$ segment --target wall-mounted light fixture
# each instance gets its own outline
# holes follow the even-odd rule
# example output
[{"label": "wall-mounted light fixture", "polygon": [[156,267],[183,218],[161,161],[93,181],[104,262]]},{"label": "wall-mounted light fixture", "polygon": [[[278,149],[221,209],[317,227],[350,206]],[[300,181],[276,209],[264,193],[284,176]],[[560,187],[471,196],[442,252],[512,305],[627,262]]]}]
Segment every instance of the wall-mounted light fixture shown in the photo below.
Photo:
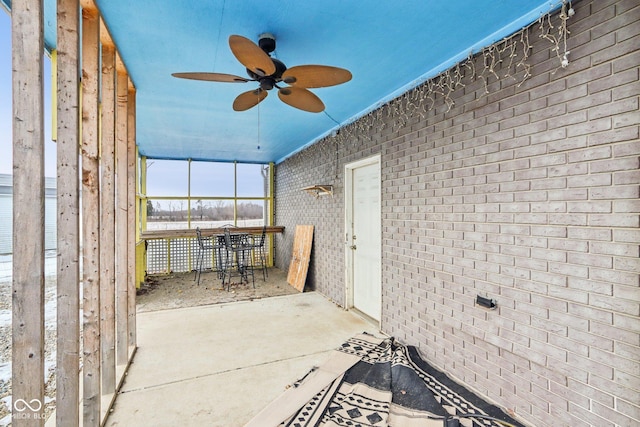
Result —
[{"label": "wall-mounted light fixture", "polygon": [[497,308],[497,302],[493,299],[485,297],[480,296],[482,295],[477,295],[476,302],[479,305],[486,308],[492,309],[492,310]]}]

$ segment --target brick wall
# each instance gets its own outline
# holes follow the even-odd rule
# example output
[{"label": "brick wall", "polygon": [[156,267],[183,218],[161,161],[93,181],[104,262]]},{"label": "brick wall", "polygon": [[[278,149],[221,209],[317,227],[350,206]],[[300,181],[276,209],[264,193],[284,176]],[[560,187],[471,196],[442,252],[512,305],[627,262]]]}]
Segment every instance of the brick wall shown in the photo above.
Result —
[{"label": "brick wall", "polygon": [[[276,223],[288,228],[277,244],[277,266],[288,268],[295,224],[313,224],[316,228],[308,286],[345,305],[344,226],[344,164],[378,153],[382,156],[383,305],[382,330],[408,344],[417,345],[429,361],[532,426],[631,426],[640,424],[640,215],[639,126],[640,4],[633,0],[574,1],[575,15],[569,21],[570,67],[557,69],[557,58],[535,28],[530,29],[532,76],[520,86],[512,78],[491,82],[488,96],[481,80],[469,80],[451,95],[456,104],[450,110],[441,98],[428,113],[396,116],[409,97],[386,104],[367,133],[361,133],[370,116],[348,126],[340,136],[321,141],[276,166]],[[335,195],[316,199],[300,190],[304,185],[333,183]],[[477,294],[497,299],[498,309],[492,311],[473,305]]]}]

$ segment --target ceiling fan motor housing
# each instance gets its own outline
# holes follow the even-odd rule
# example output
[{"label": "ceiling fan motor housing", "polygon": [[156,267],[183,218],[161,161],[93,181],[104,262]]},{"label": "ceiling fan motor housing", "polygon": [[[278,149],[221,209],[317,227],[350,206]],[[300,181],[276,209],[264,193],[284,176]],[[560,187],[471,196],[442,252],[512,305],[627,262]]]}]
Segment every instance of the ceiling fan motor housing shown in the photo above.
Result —
[{"label": "ceiling fan motor housing", "polygon": [[274,36],[270,33],[264,33],[259,35],[259,47],[268,54],[274,51],[276,47],[276,41]]},{"label": "ceiling fan motor housing", "polygon": [[274,87],[276,83],[282,81],[282,75],[286,70],[287,68],[284,63],[274,58],[270,58],[274,64],[276,71],[272,75],[268,76],[261,76],[257,74],[251,70],[247,68],[246,71],[249,76],[254,80],[257,80],[262,88],[262,89],[266,90],[270,90]]}]

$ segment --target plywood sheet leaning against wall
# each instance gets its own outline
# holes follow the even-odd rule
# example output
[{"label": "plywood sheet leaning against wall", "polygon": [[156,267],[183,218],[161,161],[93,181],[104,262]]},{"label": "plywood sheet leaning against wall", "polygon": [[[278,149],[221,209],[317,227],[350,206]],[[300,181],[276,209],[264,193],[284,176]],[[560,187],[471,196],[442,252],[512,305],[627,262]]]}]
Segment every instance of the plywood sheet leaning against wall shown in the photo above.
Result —
[{"label": "plywood sheet leaning against wall", "polygon": [[287,282],[296,289],[301,292],[303,291],[306,279],[310,259],[313,237],[314,225],[297,225],[295,230],[293,250],[287,278]]}]

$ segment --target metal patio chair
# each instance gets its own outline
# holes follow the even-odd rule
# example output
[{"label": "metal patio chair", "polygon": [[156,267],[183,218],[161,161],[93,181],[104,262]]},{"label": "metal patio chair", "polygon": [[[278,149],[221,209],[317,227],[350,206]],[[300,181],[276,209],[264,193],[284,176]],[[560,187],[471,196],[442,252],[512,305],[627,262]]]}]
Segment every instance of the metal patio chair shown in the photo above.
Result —
[{"label": "metal patio chair", "polygon": [[266,225],[263,225],[262,231],[260,236],[256,240],[255,235],[252,239],[251,245],[252,247],[252,259],[254,268],[258,267],[262,270],[264,282],[268,276],[266,254],[265,250],[266,234]]},{"label": "metal patio chair", "polygon": [[226,254],[222,276],[223,288],[226,283],[228,291],[230,289],[231,279],[235,276],[240,277],[241,282],[249,284],[249,276],[251,276],[253,285],[255,289],[255,281],[252,258],[252,246],[247,240],[247,236],[243,234],[231,234],[228,227],[224,229],[224,239]]},{"label": "metal patio chair", "polygon": [[[198,251],[196,255],[196,263],[194,280],[197,280],[197,285],[199,285],[200,281],[201,274],[204,267],[204,258],[207,251],[211,251],[211,255],[213,255],[215,251],[219,251],[221,247],[217,244],[213,243],[215,242],[214,238],[210,237],[203,237],[201,231],[199,227],[196,228],[197,247]],[[216,256],[216,261],[218,259]]]}]

